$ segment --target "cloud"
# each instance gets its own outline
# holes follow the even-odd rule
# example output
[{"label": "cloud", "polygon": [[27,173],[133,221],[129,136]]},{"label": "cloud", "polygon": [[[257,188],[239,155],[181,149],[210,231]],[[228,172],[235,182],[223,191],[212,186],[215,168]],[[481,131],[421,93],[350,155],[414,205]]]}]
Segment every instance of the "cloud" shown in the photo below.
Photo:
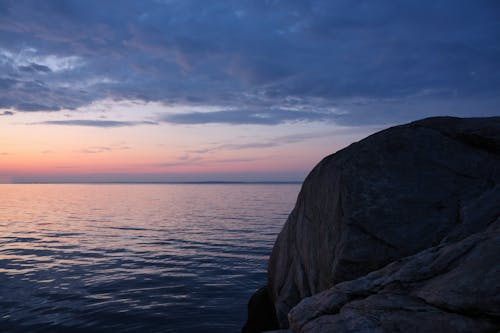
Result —
[{"label": "cloud", "polygon": [[17,68],[21,71],[31,73],[48,73],[52,71],[48,66],[38,64],[34,63],[30,63],[32,64],[21,66],[20,66]]},{"label": "cloud", "polygon": [[55,120],[51,121],[45,121],[34,124],[56,125],[65,126],[75,126],[98,127],[109,128],[114,127],[124,127],[144,125],[157,125],[157,122],[145,121],[125,121],[103,120]]},{"label": "cloud", "polygon": [[[78,67],[83,66],[83,62],[79,56],[66,56],[50,55],[40,57],[36,57],[33,59],[39,63],[38,68],[44,68],[50,71],[58,72],[67,71],[73,70]],[[43,71],[47,73],[47,70]]]},{"label": "cloud", "polygon": [[115,144],[117,145],[105,146],[96,146],[88,147],[88,148],[77,151],[78,152],[88,154],[94,154],[110,152],[114,151],[127,150],[132,149],[129,146],[121,144]]},{"label": "cloud", "polygon": [[15,86],[18,81],[15,79],[7,77],[3,77],[1,78],[0,79],[0,88],[5,89],[7,89]]},{"label": "cloud", "polygon": [[197,165],[202,164],[203,160],[202,156],[197,156],[186,155],[179,157],[174,161],[161,163],[158,163],[151,166],[164,167],[173,167],[189,165]]},{"label": "cloud", "polygon": [[40,72],[42,73],[68,71],[72,70],[83,65],[84,64],[81,57],[73,55],[68,56],[64,56],[53,54],[41,54],[37,49],[30,47],[23,47],[18,52],[14,52],[4,49],[0,49],[0,58],[2,63],[11,65],[22,71],[30,73]]},{"label": "cloud", "polygon": [[331,113],[327,113],[300,111],[295,111],[279,109],[273,110],[228,110],[208,112],[196,112],[188,113],[168,114],[160,116],[160,121],[176,124],[202,124],[217,123],[222,124],[245,125],[251,124],[256,125],[277,125],[285,122],[302,121],[321,121],[334,119],[335,114]]},{"label": "cloud", "polygon": [[1,112],[0,115],[1,116],[10,116],[14,115],[14,113],[10,111],[3,111],[5,112]]},{"label": "cloud", "polygon": [[190,153],[201,154],[211,153],[215,151],[228,150],[256,149],[269,148],[306,141],[318,138],[331,137],[339,136],[348,134],[351,135],[359,133],[375,132],[383,127],[362,126],[355,129],[346,127],[337,129],[333,131],[327,131],[315,133],[301,133],[290,135],[276,137],[266,140],[242,143],[216,144],[208,147],[190,151]]},{"label": "cloud", "polygon": [[162,167],[170,167],[217,164],[254,162],[258,160],[269,159],[273,157],[253,157],[220,159],[212,157],[211,153],[218,151],[229,151],[251,149],[259,149],[276,147],[310,140],[320,138],[348,135],[364,134],[379,130],[383,127],[362,126],[355,129],[346,127],[337,129],[332,131],[326,131],[314,133],[301,133],[276,137],[265,140],[242,143],[220,144],[214,144],[204,148],[196,149],[187,151],[186,154],[178,157],[173,161],[153,164],[147,166]]},{"label": "cloud", "polygon": [[61,108],[59,106],[51,105],[46,105],[34,103],[19,103],[15,106],[18,111],[34,112],[41,111],[59,111]]},{"label": "cloud", "polygon": [[[341,119],[351,124],[390,122],[404,118],[417,118],[431,111],[435,114],[444,113],[437,107],[445,100],[452,100],[457,107],[464,100],[474,101],[493,97],[500,103],[500,59],[498,19],[499,5],[496,1],[431,0],[415,3],[402,3],[337,0],[240,2],[222,1],[199,2],[194,0],[172,1],[104,1],[66,2],[3,1],[0,13],[0,37],[2,41],[0,52],[0,106],[20,111],[76,109],[102,99],[138,99],[143,101],[196,106],[223,106],[225,110],[278,110],[273,115],[263,112],[267,118],[259,118],[254,111],[214,111],[213,115],[199,114],[166,116],[164,121],[189,124],[218,123],[231,124],[280,124],[287,121],[340,121],[321,112],[326,107],[338,107],[347,113]],[[284,114],[289,99],[299,99],[310,114]],[[494,110],[472,107],[466,115],[490,114]],[[423,106],[404,111],[410,100],[415,105],[424,100]],[[369,107],[359,108],[353,101],[364,100]],[[448,92],[423,96],[422,91]],[[389,102],[391,112],[383,111]]]},{"label": "cloud", "polygon": [[172,162],[168,162],[152,164],[148,165],[149,166],[166,168],[182,166],[203,166],[217,164],[229,164],[240,163],[253,162],[259,160],[265,159],[264,157],[254,158],[251,157],[247,158],[238,158],[218,159],[206,158],[202,156],[190,156],[186,159],[184,156],[178,158]]}]

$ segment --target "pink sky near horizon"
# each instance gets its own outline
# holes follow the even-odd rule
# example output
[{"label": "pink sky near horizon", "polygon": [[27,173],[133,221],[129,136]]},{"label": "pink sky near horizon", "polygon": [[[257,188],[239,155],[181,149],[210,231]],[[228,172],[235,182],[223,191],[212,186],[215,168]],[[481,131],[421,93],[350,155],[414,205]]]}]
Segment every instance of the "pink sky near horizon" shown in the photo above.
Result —
[{"label": "pink sky near horizon", "polygon": [[275,125],[230,125],[226,124],[174,125],[161,123],[154,125],[144,124],[132,126],[106,128],[82,126],[49,125],[42,122],[64,119],[96,117],[133,120],[135,115],[150,114],[152,118],[166,106],[128,103],[122,101],[114,103],[106,101],[107,109],[96,112],[91,106],[72,111],[16,113],[12,116],[2,118],[0,125],[0,182],[31,181],[35,182],[58,181],[81,181],[98,179],[102,181],[117,179],[135,181],[201,181],[205,180],[236,181],[301,181],[312,167],[323,157],[336,151],[374,131],[375,127],[343,127],[330,123],[298,122]]}]

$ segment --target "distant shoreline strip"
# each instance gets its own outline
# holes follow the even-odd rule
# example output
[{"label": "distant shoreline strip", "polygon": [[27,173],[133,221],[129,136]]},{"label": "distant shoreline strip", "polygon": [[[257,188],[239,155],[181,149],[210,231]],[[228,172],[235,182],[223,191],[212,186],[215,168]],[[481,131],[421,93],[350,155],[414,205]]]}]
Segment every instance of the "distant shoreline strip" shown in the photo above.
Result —
[{"label": "distant shoreline strip", "polygon": [[302,181],[259,181],[255,182],[235,181],[197,181],[175,182],[167,182],[161,181],[157,182],[153,181],[149,182],[141,181],[136,182],[134,181],[103,181],[89,182],[61,181],[41,182],[17,181],[19,182],[5,183],[6,184],[139,184],[155,184],[188,185],[192,184],[193,185],[253,185],[275,185],[298,184],[302,184]]}]

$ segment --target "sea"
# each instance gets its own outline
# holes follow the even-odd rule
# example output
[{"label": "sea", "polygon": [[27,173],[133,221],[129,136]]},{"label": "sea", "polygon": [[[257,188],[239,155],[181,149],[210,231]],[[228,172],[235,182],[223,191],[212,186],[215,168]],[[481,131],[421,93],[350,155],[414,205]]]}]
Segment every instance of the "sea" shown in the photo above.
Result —
[{"label": "sea", "polygon": [[0,332],[239,332],[246,319],[247,301],[254,291],[266,283],[267,262],[275,240],[295,203],[301,184],[211,184],[0,184]]}]

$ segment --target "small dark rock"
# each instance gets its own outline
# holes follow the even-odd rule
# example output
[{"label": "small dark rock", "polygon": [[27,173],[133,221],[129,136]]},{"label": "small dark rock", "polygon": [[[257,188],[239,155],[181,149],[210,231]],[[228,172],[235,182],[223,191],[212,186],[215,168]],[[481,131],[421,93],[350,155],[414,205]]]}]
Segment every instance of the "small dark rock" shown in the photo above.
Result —
[{"label": "small dark rock", "polygon": [[242,333],[258,333],[270,330],[279,329],[279,325],[276,316],[273,304],[272,303],[267,286],[266,286],[259,289],[253,294],[248,303],[248,317],[247,321],[242,329]]}]

